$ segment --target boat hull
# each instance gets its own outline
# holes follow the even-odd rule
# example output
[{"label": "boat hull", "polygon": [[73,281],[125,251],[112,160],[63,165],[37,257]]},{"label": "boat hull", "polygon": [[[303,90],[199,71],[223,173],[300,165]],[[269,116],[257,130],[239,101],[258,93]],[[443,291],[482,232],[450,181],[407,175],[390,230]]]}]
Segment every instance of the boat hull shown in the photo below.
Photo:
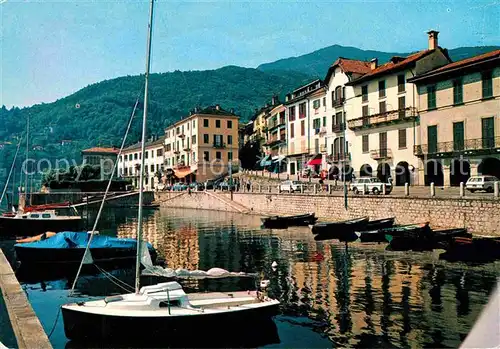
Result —
[{"label": "boat hull", "polygon": [[[21,246],[15,246],[16,258],[23,264],[63,264],[66,266],[69,264],[80,264],[83,258],[85,250],[84,248],[41,248],[25,247]],[[114,262],[135,263],[136,255],[136,249],[110,248],[90,248],[92,259],[97,263]],[[157,255],[153,249],[149,250],[153,263],[155,262]]]},{"label": "boat hull", "polygon": [[166,346],[169,342],[195,335],[199,337],[206,336],[211,337],[222,330],[225,336],[233,334],[227,329],[235,329],[246,327],[250,324],[257,324],[269,320],[278,313],[279,304],[272,304],[258,308],[214,314],[168,317],[151,316],[114,316],[95,314],[72,310],[62,307],[62,312],[65,334],[68,339],[83,342],[96,340],[110,342],[124,341],[147,337],[152,338],[162,339],[162,347]]},{"label": "boat hull", "polygon": [[73,218],[75,219],[49,219],[45,220],[41,219],[23,219],[11,217],[0,216],[0,235],[17,236],[30,236],[40,234],[49,231],[53,232],[72,231],[80,231],[83,225],[83,219]]},{"label": "boat hull", "polygon": [[316,235],[322,235],[319,239],[336,238],[343,240],[357,240],[357,235],[353,233],[358,230],[363,229],[366,225],[368,221],[368,217],[361,218],[350,220],[338,222],[324,223],[315,224],[311,229],[312,233]]},{"label": "boat hull", "polygon": [[285,229],[290,226],[307,226],[313,224],[317,221],[317,217],[313,214],[305,214],[307,215],[287,216],[277,216],[262,218],[262,222],[264,227],[266,228]]}]

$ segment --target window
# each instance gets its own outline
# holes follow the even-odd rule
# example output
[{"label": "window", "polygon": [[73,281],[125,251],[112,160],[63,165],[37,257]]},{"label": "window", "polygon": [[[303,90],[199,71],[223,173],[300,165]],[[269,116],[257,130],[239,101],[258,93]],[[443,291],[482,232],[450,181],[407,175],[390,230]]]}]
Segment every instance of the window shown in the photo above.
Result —
[{"label": "window", "polygon": [[221,160],[222,158],[221,152],[219,151],[217,151],[216,154],[216,158],[217,160]]},{"label": "window", "polygon": [[123,161],[123,157],[121,156],[120,155],[119,162],[122,162]]},{"label": "window", "polygon": [[192,159],[194,163],[196,160],[196,152],[193,152],[192,155]]},{"label": "window", "polygon": [[208,134],[204,134],[203,136],[204,138],[204,144],[208,144],[209,142],[209,136]]},{"label": "window", "polygon": [[306,116],[306,104],[305,102],[300,104],[299,105],[299,118],[305,118]]},{"label": "window", "polygon": [[455,105],[462,104],[463,102],[463,84],[461,79],[457,79],[453,81],[453,93],[454,103]]},{"label": "window", "polygon": [[48,219],[46,218],[51,218],[51,215],[46,213],[42,213],[42,218]]},{"label": "window", "polygon": [[135,153],[134,155],[134,159],[137,160],[138,158],[138,153]]},{"label": "window", "polygon": [[435,125],[431,126],[428,126],[427,132],[428,134],[428,153],[432,154],[437,152],[437,126]]},{"label": "window", "polygon": [[401,129],[397,132],[399,133],[399,149],[405,149],[407,146],[407,130],[405,129]]},{"label": "window", "polygon": [[227,128],[230,129],[232,128],[232,120],[227,120]]},{"label": "window", "polygon": [[196,120],[193,120],[192,123],[192,128],[195,129],[196,125]]},{"label": "window", "polygon": [[304,136],[305,134],[305,122],[303,119],[301,122],[301,136]]},{"label": "window", "polygon": [[230,152],[228,152],[228,161],[232,161],[233,159],[233,154],[230,150]]},{"label": "window", "polygon": [[151,164],[150,167],[150,171],[152,172],[156,171],[155,170],[154,164]]},{"label": "window", "polygon": [[224,145],[223,142],[223,135],[213,135],[213,146],[216,147],[222,147]]},{"label": "window", "polygon": [[171,151],[171,144],[170,143],[166,145],[166,151],[169,152]]},{"label": "window", "polygon": [[188,132],[190,128],[190,124],[188,123],[187,123],[187,128]]},{"label": "window", "polygon": [[180,127],[177,127],[176,130],[176,134],[179,135],[180,133]]},{"label": "window", "polygon": [[313,103],[313,108],[315,109],[319,109],[321,105],[320,103],[322,102],[318,99],[316,100],[314,100]]},{"label": "window", "polygon": [[290,124],[290,138],[294,138],[294,124],[292,124],[294,123]]},{"label": "window", "polygon": [[215,125],[216,123],[216,128],[220,128],[221,126],[221,120],[216,120]]},{"label": "window", "polygon": [[159,157],[163,156],[163,149],[157,149],[157,156]]},{"label": "window", "polygon": [[482,98],[489,98],[493,96],[493,90],[492,75],[492,71],[485,71],[487,72],[482,72]]},{"label": "window", "polygon": [[295,113],[296,109],[296,107],[295,106],[291,106],[290,108],[289,106],[289,121],[294,121],[296,117]]},{"label": "window", "polygon": [[403,74],[399,74],[397,78],[398,84],[398,92],[405,92],[405,75]]},{"label": "window", "polygon": [[332,91],[331,94],[332,103],[332,107],[335,107],[335,91]]},{"label": "window", "polygon": [[326,117],[322,117],[324,118],[321,120],[323,120],[322,125],[324,127],[326,127],[326,121],[327,121]]},{"label": "window", "polygon": [[315,141],[315,153],[318,154],[319,152],[319,138],[316,138]]},{"label": "window", "polygon": [[362,85],[362,102],[367,102],[368,100],[368,85],[364,85],[363,87]]},{"label": "window", "polygon": [[379,113],[381,114],[386,113],[386,103],[385,101],[381,101],[380,103],[379,101]]},{"label": "window", "polygon": [[364,153],[368,153],[369,151],[369,135],[363,135],[362,138],[362,152]]},{"label": "window", "polygon": [[379,97],[381,98],[386,96],[386,90],[385,92],[386,87],[385,80],[382,80],[378,82]]},{"label": "window", "polygon": [[149,152],[147,151],[145,151],[145,159],[148,159]]},{"label": "window", "polygon": [[204,151],[204,159],[205,161],[209,161],[209,152],[208,151]]},{"label": "window", "polygon": [[228,135],[227,138],[227,143],[230,145],[234,144],[233,143],[232,135]]},{"label": "window", "polygon": [[405,108],[406,110],[405,96],[402,96],[398,98],[398,112],[399,118],[403,118],[407,115],[406,114]]},{"label": "window", "polygon": [[326,107],[326,97],[323,97],[323,106]]},{"label": "window", "polygon": [[154,150],[152,150],[151,153],[151,157],[154,158],[155,156]]},{"label": "window", "polygon": [[39,214],[31,214],[30,217],[33,218],[39,218],[40,217]]},{"label": "window", "polygon": [[363,119],[362,121],[363,125],[368,125],[370,124],[369,113],[369,109],[368,105],[366,105],[362,107],[362,115]]},{"label": "window", "polygon": [[319,133],[319,130],[321,126],[321,119],[319,118],[317,118],[313,120],[313,128],[318,131],[316,132]]},{"label": "window", "polygon": [[427,86],[427,95],[428,100],[427,101],[427,105],[428,109],[435,109],[436,107],[436,89],[435,85],[430,85],[432,86]]},{"label": "window", "polygon": [[203,122],[203,126],[205,127],[209,127],[209,119],[204,119]]},{"label": "window", "polygon": [[192,141],[191,142],[193,145],[196,144],[196,135],[193,135],[192,137]]},{"label": "window", "polygon": [[494,117],[489,117],[487,118],[483,118],[482,121],[482,147],[486,149],[493,148],[495,145],[494,119]]},{"label": "window", "polygon": [[457,122],[453,123],[453,147],[455,151],[459,151],[464,149],[464,123],[462,122]]}]

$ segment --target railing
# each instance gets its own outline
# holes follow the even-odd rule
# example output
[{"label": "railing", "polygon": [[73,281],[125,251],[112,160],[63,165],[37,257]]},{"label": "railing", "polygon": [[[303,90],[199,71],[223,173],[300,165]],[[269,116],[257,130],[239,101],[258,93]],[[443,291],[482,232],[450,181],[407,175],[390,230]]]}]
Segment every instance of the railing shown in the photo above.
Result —
[{"label": "railing", "polygon": [[339,123],[337,124],[333,124],[332,127],[332,132],[339,133],[339,132],[343,132],[345,129],[345,123]]},{"label": "railing", "polygon": [[319,131],[319,135],[321,136],[326,134],[326,127],[321,127]]},{"label": "railing", "polygon": [[185,134],[183,133],[177,136],[180,138],[183,139],[185,138]]},{"label": "railing", "polygon": [[270,121],[268,124],[268,129],[270,130],[279,126],[284,125],[285,125],[285,121],[283,120],[278,120],[274,121]]},{"label": "railing", "polygon": [[380,148],[382,149],[378,149],[370,150],[370,155],[372,159],[376,160],[387,159],[392,158],[392,153],[390,149],[388,148]]},{"label": "railing", "polygon": [[348,154],[340,153],[335,153],[337,154],[328,155],[326,158],[327,162],[331,162],[329,163],[343,161],[347,159],[348,159]]},{"label": "railing", "polygon": [[450,153],[458,152],[477,151],[484,151],[496,149],[500,149],[500,137],[490,137],[488,138],[469,139],[462,141],[458,141],[441,142],[433,144],[429,144],[419,145],[414,146],[414,155],[421,156],[427,154]]},{"label": "railing", "polygon": [[225,143],[218,142],[214,142],[213,145],[214,148],[224,148],[226,147]]},{"label": "railing", "polygon": [[190,151],[190,147],[188,146],[187,146],[182,149],[185,151]]},{"label": "railing", "polygon": [[337,98],[332,101],[333,107],[338,107],[342,105],[344,103],[345,99],[346,98]]},{"label": "railing", "polygon": [[180,150],[174,150],[174,154],[179,154],[180,152]]},{"label": "railing", "polygon": [[396,122],[401,121],[407,121],[417,117],[417,109],[413,107],[409,107],[404,109],[398,110],[394,110],[369,116],[365,116],[348,121],[348,127],[351,129],[356,129],[360,128],[373,126],[381,124]]}]

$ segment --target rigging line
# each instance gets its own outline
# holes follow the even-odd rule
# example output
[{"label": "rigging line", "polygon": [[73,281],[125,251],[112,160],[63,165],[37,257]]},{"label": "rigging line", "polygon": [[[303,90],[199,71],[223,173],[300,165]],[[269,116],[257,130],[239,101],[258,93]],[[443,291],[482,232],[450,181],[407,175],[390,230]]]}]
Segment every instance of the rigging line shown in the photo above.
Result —
[{"label": "rigging line", "polygon": [[[8,175],[2,194],[0,198],[0,206],[2,202],[6,193],[11,176],[14,168],[15,168],[15,164],[20,148],[22,140],[23,137],[21,137],[18,144],[16,151],[15,156],[12,163],[11,168]],[[13,186],[15,185],[13,182]]]},{"label": "rigging line", "polygon": [[82,259],[77,272],[76,276],[69,294],[71,295],[74,291],[77,281],[82,269],[85,259],[88,254],[90,250],[90,245],[96,230],[98,222],[102,213],[103,208],[108,194],[111,186],[112,181],[118,165],[119,159],[123,151],[127,137],[129,132],[139,103],[140,96],[142,93],[142,89],[137,97],[136,101],[129,120],[125,134],[123,138],[121,146],[112,170],[111,175],[106,188],[101,204],[92,229],[90,237],[88,242]]},{"label": "rigging line", "polygon": [[[94,264],[97,269],[102,273],[109,279],[113,282],[113,279],[122,284],[123,286],[118,285],[118,286],[127,291],[132,292],[134,290],[132,286],[121,280],[113,275],[109,272],[99,267],[98,265]],[[128,288],[128,289],[126,288],[127,286]]]},{"label": "rigging line", "polygon": [[48,336],[49,340],[54,331],[56,327],[61,311],[61,307],[59,307],[58,313],[57,313],[55,321],[51,330]]}]

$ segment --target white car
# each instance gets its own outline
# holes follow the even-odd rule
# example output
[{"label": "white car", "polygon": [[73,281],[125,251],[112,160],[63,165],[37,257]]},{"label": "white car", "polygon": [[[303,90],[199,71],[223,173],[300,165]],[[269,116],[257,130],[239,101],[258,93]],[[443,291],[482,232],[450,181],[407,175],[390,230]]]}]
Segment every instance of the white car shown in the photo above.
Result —
[{"label": "white car", "polygon": [[375,177],[361,177],[361,178],[354,180],[351,185],[351,189],[355,194],[364,193],[366,187],[367,192],[375,194],[379,194],[383,192],[383,183],[386,187],[386,194],[389,194],[392,190],[392,184],[388,182],[389,183],[384,183],[379,179]]},{"label": "white car", "polygon": [[297,181],[286,180],[281,183],[278,188],[279,188],[280,191],[292,192],[296,191],[300,191],[300,189],[301,183]]},{"label": "white car", "polygon": [[500,182],[500,180],[494,176],[483,175],[481,176],[473,176],[468,179],[466,183],[466,189],[472,193],[479,190],[483,190],[490,193],[494,191],[494,183],[496,182]]}]

